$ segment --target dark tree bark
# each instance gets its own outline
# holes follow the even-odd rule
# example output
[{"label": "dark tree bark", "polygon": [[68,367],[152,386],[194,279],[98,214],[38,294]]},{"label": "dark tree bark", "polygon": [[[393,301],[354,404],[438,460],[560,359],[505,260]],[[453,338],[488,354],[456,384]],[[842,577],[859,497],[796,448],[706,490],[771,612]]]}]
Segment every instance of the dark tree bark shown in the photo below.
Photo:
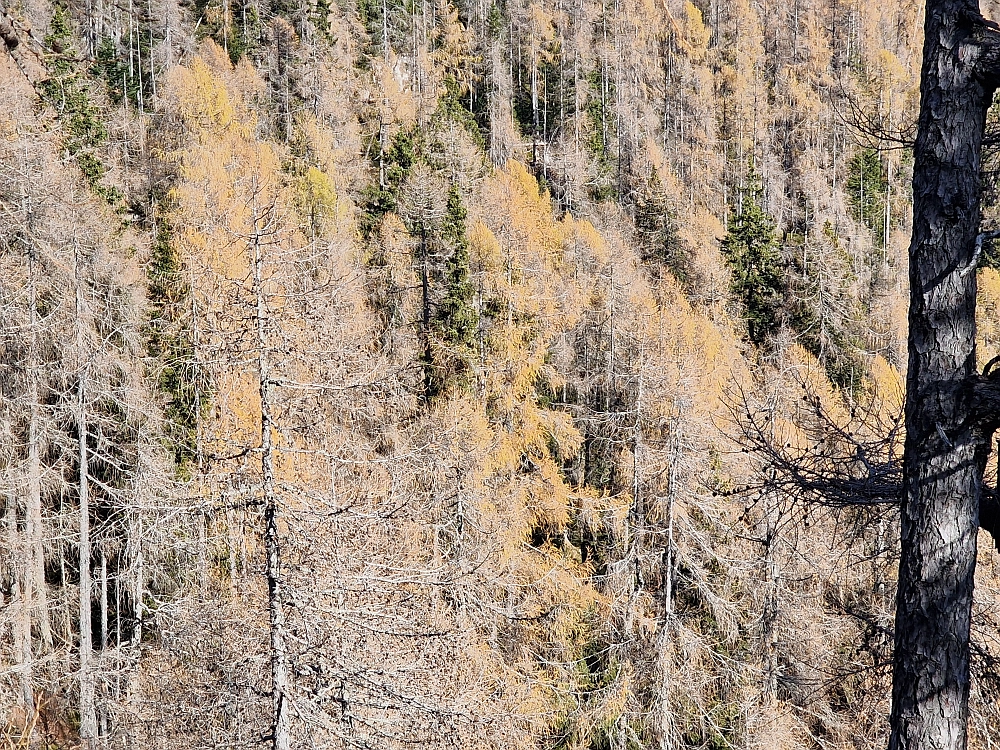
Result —
[{"label": "dark tree bark", "polygon": [[913,167],[913,230],[909,255],[910,297],[904,445],[901,477],[894,446],[897,424],[890,425],[885,439],[863,440],[824,414],[820,400],[805,396],[815,407],[820,431],[828,432],[837,448],[797,453],[775,445],[752,410],[743,410],[742,429],[750,447],[765,456],[772,469],[770,483],[798,489],[810,498],[835,505],[901,503],[901,549],[896,612],[890,750],[966,750],[970,671],[970,629],[978,528],[989,530],[1000,550],[1000,493],[982,483],[994,432],[1000,425],[1000,370],[991,372],[999,357],[977,374],[975,343],[976,269],[985,237],[996,238],[998,233],[980,234],[981,153],[987,113],[1000,79],[1000,27],[980,16],[977,0],[927,0],[921,78],[921,99]]},{"label": "dark tree bark", "polygon": [[901,530],[901,554],[896,618],[890,750],[965,750],[967,743],[970,622],[983,475],[992,433],[992,419],[983,419],[971,383],[977,381],[975,347],[976,270],[980,216],[980,154],[987,112],[995,88],[1000,34],[979,13],[977,0],[927,0],[919,120],[914,152],[913,231],[910,249],[910,301]]}]

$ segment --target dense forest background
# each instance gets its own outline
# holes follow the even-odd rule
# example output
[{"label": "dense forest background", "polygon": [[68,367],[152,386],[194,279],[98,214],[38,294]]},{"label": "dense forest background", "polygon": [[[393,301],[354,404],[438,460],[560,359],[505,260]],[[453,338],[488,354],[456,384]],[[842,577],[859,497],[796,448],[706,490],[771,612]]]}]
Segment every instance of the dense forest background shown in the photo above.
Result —
[{"label": "dense forest background", "polygon": [[[910,150],[916,106],[922,6],[910,0],[536,0],[71,0],[25,0],[0,11],[0,31],[9,44],[0,61],[0,511],[0,733],[12,748],[243,748],[271,742],[274,679],[286,686],[293,748],[485,747],[608,750],[648,748],[871,748],[885,745],[898,529],[892,505],[827,503],[776,480],[774,455],[869,476],[899,452],[905,333]],[[973,747],[995,748],[1000,727],[1000,559],[983,536],[974,624]],[[989,250],[980,269],[980,359],[1000,354],[1000,278]]]}]

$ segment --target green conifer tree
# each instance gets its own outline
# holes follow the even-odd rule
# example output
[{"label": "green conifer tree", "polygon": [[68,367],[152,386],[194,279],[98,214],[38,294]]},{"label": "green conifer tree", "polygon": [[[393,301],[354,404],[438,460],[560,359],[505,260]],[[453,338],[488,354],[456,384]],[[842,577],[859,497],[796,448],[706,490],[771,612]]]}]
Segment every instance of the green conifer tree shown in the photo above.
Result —
[{"label": "green conifer tree", "polygon": [[669,205],[666,192],[654,168],[644,187],[639,193],[634,208],[634,220],[643,259],[648,262],[663,264],[682,284],[687,285],[693,281],[694,270],[690,250],[679,237],[675,220]]},{"label": "green conifer tree", "polygon": [[156,366],[156,384],[163,395],[167,446],[173,451],[176,467],[185,476],[196,454],[196,438],[198,419],[204,416],[210,400],[209,385],[197,362],[190,315],[192,307],[191,290],[183,275],[183,264],[177,248],[172,242],[169,224],[161,223],[157,228],[147,268],[148,315],[144,329],[147,351]]},{"label": "green conifer tree", "polygon": [[849,162],[846,187],[855,218],[872,231],[877,245],[881,247],[884,243],[884,224],[886,213],[886,203],[888,191],[888,184],[878,152],[872,148],[864,148],[856,153]]},{"label": "green conifer tree", "polygon": [[464,206],[457,186],[452,185],[448,194],[446,211],[441,228],[441,237],[445,245],[453,250],[446,260],[444,272],[445,295],[438,306],[436,316],[440,333],[452,361],[447,369],[458,374],[467,370],[476,349],[476,338],[479,325],[479,316],[474,304],[476,289],[470,278],[470,260],[466,226],[467,211]]},{"label": "green conifer tree", "polygon": [[728,232],[722,242],[722,252],[732,271],[731,292],[743,307],[750,341],[758,346],[762,346],[779,325],[778,315],[786,285],[783,260],[778,247],[774,221],[762,207],[763,189],[760,177],[751,162],[744,187],[740,192],[741,200],[730,219]]}]

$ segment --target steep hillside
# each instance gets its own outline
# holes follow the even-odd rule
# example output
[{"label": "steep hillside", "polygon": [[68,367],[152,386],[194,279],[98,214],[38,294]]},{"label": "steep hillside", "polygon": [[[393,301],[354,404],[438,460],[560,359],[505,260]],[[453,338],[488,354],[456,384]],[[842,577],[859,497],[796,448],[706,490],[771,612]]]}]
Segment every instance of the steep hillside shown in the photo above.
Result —
[{"label": "steep hillside", "polygon": [[[13,747],[238,748],[272,744],[276,730],[293,748],[871,748],[885,745],[898,527],[891,506],[822,504],[775,481],[761,445],[856,472],[899,449],[912,125],[916,109],[920,7],[896,0],[478,2],[152,0],[144,5],[28,0],[6,9],[0,72],[0,392],[4,529],[0,561],[0,727]],[[973,743],[986,749],[997,728],[998,557],[984,537],[977,594]],[[983,354],[1000,353],[1000,281],[987,253],[981,273]]]}]

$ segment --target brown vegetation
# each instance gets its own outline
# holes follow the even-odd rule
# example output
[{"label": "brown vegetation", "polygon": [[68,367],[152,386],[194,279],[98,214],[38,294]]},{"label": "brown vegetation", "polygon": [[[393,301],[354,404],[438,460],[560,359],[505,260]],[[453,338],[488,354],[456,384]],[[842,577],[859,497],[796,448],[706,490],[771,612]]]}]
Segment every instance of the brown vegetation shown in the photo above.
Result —
[{"label": "brown vegetation", "polygon": [[[915,122],[920,39],[918,9],[909,4],[827,1],[400,3],[156,2],[143,6],[29,2],[7,8],[20,34],[19,57],[0,60],[0,509],[0,724],[11,747],[321,747],[690,748],[873,747],[885,744],[899,523],[890,504],[819,503],[777,476],[769,445],[825,477],[835,468],[864,495],[865,465],[889,466],[900,448],[879,430],[897,425],[902,398],[910,152],[895,147]],[[997,579],[990,545],[983,545],[973,618],[972,746],[986,748],[996,727]],[[997,273],[981,268],[981,353],[996,354]]]}]

